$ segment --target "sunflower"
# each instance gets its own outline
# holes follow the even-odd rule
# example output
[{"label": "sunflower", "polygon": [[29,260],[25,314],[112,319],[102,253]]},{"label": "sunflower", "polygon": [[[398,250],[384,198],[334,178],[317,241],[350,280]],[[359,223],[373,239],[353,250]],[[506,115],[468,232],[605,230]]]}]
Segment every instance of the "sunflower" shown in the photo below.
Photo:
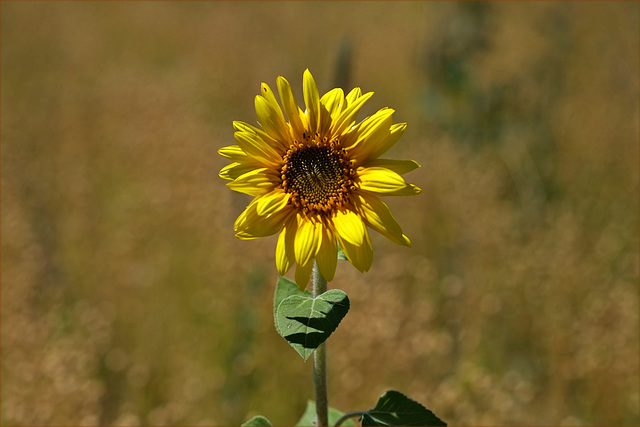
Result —
[{"label": "sunflower", "polygon": [[415,161],[379,158],[400,139],[406,128],[406,123],[393,124],[393,109],[384,108],[356,124],[357,113],[374,92],[364,93],[357,87],[345,96],[342,89],[336,88],[320,97],[314,78],[307,68],[303,77],[303,92],[306,110],[299,107],[289,82],[281,76],[276,80],[282,110],[269,86],[261,83],[261,93],[255,97],[255,108],[261,129],[240,121],[233,122],[236,145],[221,148],[218,153],[233,162],[220,170],[220,177],[232,181],[227,184],[230,189],[253,196],[253,200],[234,223],[237,238],[250,239],[269,236],[280,232],[276,248],[276,263],[279,274],[283,275],[296,263],[295,281],[302,290],[309,282],[314,259],[322,275],[330,282],[334,277],[339,247],[350,262],[361,272],[368,271],[372,262],[373,252],[367,226],[398,244],[410,247],[410,242],[384,202],[380,200],[380,196],[402,196],[419,194],[421,190],[414,185],[406,183],[401,175],[419,167]]}]

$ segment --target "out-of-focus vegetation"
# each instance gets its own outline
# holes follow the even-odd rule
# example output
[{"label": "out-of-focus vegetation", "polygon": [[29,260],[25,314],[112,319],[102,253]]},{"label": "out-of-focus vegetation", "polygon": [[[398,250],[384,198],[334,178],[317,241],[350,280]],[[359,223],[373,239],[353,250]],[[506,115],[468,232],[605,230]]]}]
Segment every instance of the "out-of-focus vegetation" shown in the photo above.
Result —
[{"label": "out-of-focus vegetation", "polygon": [[1,418],[4,425],[235,425],[260,412],[278,424],[294,424],[313,395],[310,369],[274,330],[271,305],[276,276],[273,238],[242,242],[233,236],[232,223],[250,199],[229,191],[216,173],[226,162],[215,151],[233,143],[231,120],[256,121],[252,102],[262,80],[274,87],[277,75],[287,76],[301,98],[302,71],[309,66],[323,92],[333,88],[340,56],[350,58],[346,85],[376,92],[365,113],[387,105],[396,109],[395,120],[409,123],[407,132],[390,156],[415,159],[423,166],[407,178],[424,189],[419,197],[387,200],[414,246],[410,250],[373,235],[374,265],[366,275],[341,262],[332,286],[348,292],[352,309],[329,342],[330,405],[344,411],[370,408],[384,391],[395,388],[415,398],[453,425],[637,425],[639,421],[638,239],[639,39],[638,2],[327,2],[1,2],[2,267],[1,272]]}]

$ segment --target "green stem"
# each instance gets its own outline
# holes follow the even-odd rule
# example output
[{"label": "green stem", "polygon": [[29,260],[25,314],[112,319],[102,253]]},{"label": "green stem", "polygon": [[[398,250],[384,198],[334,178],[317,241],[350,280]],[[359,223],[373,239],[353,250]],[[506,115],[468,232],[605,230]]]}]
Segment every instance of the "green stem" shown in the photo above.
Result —
[{"label": "green stem", "polygon": [[[316,410],[316,426],[328,426],[328,401],[327,386],[326,363],[326,341],[318,346],[314,352],[313,378],[315,388]],[[327,282],[320,272],[316,261],[314,260],[313,274],[312,278],[313,290],[313,298],[317,297],[327,291]]]},{"label": "green stem", "polygon": [[335,425],[335,427],[339,427],[343,422],[350,418],[356,417],[357,416],[361,416],[367,413],[366,411],[354,411],[356,412],[351,412],[343,415],[342,417],[338,419]]}]

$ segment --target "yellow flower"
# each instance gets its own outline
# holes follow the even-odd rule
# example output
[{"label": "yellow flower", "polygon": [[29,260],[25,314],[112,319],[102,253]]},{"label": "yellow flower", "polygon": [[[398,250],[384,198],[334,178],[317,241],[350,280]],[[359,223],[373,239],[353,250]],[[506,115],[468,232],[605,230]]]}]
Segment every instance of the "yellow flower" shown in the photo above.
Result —
[{"label": "yellow flower", "polygon": [[351,263],[362,272],[370,270],[373,254],[367,226],[399,244],[410,247],[410,242],[380,196],[419,195],[420,188],[405,182],[401,175],[419,167],[415,161],[378,158],[395,144],[405,131],[406,123],[393,124],[393,109],[385,108],[356,124],[356,118],[360,109],[374,92],[363,94],[358,87],[345,96],[342,89],[336,88],[320,97],[316,84],[310,72],[306,70],[303,77],[303,91],[306,110],[300,110],[288,80],[280,76],[277,80],[281,109],[270,87],[262,82],[261,94],[255,97],[255,106],[261,129],[239,121],[233,123],[237,145],[221,148],[218,153],[233,162],[220,171],[220,176],[231,181],[228,185],[232,190],[255,197],[234,224],[237,238],[248,239],[269,236],[280,232],[276,249],[276,263],[279,274],[283,275],[296,263],[295,279],[301,290],[309,282],[314,258],[322,275],[330,282],[334,277],[339,246]]}]

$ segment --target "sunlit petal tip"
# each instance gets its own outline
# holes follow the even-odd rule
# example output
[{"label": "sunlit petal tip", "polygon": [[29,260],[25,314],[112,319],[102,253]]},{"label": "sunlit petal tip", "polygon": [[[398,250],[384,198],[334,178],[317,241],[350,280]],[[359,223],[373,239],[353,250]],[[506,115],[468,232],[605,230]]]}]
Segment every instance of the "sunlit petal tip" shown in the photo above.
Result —
[{"label": "sunlit petal tip", "polygon": [[405,235],[403,234],[402,236],[405,243],[405,246],[410,247],[412,246],[410,239]]},{"label": "sunlit petal tip", "polygon": [[270,86],[265,83],[261,83],[261,94],[268,102],[272,109],[274,114],[278,115],[278,118],[284,121],[284,117],[281,109],[275,97],[274,93],[271,89]]},{"label": "sunlit petal tip", "polygon": [[321,225],[315,221],[311,221],[307,219],[301,219],[299,215],[298,224],[298,229],[295,236],[294,247],[294,253],[295,259],[298,264],[306,265],[316,254],[321,240]]},{"label": "sunlit petal tip", "polygon": [[369,227],[383,235],[393,242],[405,246],[409,246],[411,241],[404,235],[400,226],[386,204],[376,196],[372,194],[361,193],[355,202],[356,209],[362,216]]},{"label": "sunlit petal tip", "polygon": [[315,80],[309,69],[306,69],[303,76],[303,89],[307,87],[311,94],[316,94],[315,100],[319,101],[319,97],[317,85]]},{"label": "sunlit petal tip", "polygon": [[313,79],[313,77],[309,69],[310,68],[306,68],[304,72],[303,73],[303,77],[305,78],[309,78]]},{"label": "sunlit petal tip", "polygon": [[358,168],[360,178],[359,187],[364,190],[376,193],[381,196],[401,196],[416,195],[420,193],[421,189],[414,185],[406,183],[400,174],[384,167],[376,167]]},{"label": "sunlit petal tip", "polygon": [[234,132],[234,138],[238,145],[245,154],[255,160],[266,165],[279,166],[282,158],[278,151],[272,147],[270,143],[261,138],[258,134],[241,131]]},{"label": "sunlit petal tip", "polygon": [[282,276],[286,274],[293,264],[293,260],[287,255],[286,240],[287,229],[285,225],[285,227],[279,235],[275,253],[276,257],[276,265],[278,272]]},{"label": "sunlit petal tip", "polygon": [[322,233],[322,240],[316,259],[318,266],[323,277],[328,281],[332,281],[334,277],[337,264],[337,257],[338,249],[337,244],[330,230],[324,229]]},{"label": "sunlit petal tip", "polygon": [[259,198],[256,207],[256,211],[259,216],[267,216],[280,211],[286,206],[291,195],[280,190],[276,190],[269,194],[263,196]]},{"label": "sunlit petal tip", "polygon": [[242,149],[242,148],[237,145],[233,145],[231,146],[223,147],[218,150],[218,154],[234,162],[241,162],[247,160],[247,155]]},{"label": "sunlit petal tip", "polygon": [[345,100],[343,90],[339,88],[335,88],[328,92],[320,98],[320,102],[325,108],[329,115],[328,119],[335,120],[341,112],[345,106]]},{"label": "sunlit petal tip", "polygon": [[303,82],[303,92],[307,113],[306,115],[309,121],[309,129],[312,133],[317,131],[320,120],[320,110],[318,89],[315,80],[308,69],[304,71]]},{"label": "sunlit petal tip", "polygon": [[291,128],[293,138],[301,138],[302,133],[305,131],[305,125],[302,120],[300,110],[296,99],[292,89],[288,81],[284,77],[280,76],[277,80],[278,93],[285,113],[289,121]]},{"label": "sunlit petal tip", "polygon": [[254,199],[237,218],[234,223],[233,229],[237,232],[246,229],[245,224],[248,222],[254,221],[256,215],[255,210],[257,202],[257,199]]},{"label": "sunlit petal tip", "polygon": [[245,127],[245,123],[240,121],[233,121],[232,123],[234,131],[236,131],[243,130]]},{"label": "sunlit petal tip", "polygon": [[257,95],[254,100],[256,113],[258,117],[258,121],[270,138],[277,143],[278,149],[280,151],[287,148],[290,139],[288,130],[283,117],[282,112],[277,104],[261,95]]},{"label": "sunlit petal tip", "polygon": [[412,171],[420,167],[420,166],[416,161],[412,160],[379,159],[374,159],[369,161],[362,165],[364,167],[382,167],[390,170],[400,175],[402,175]]},{"label": "sunlit petal tip", "polygon": [[276,249],[276,263],[279,274],[284,275],[291,267],[295,263],[294,248],[295,235],[297,230],[297,220],[296,215],[291,215],[285,223],[283,228],[278,238],[278,241]]},{"label": "sunlit petal tip", "polygon": [[403,136],[406,129],[406,123],[402,123],[400,124],[395,124],[390,127],[388,134],[385,139],[381,141],[375,149],[370,153],[369,158],[378,158],[396,144],[401,137]]},{"label": "sunlit petal tip", "polygon": [[397,123],[392,126],[391,131],[394,132],[403,132],[405,131],[407,127],[407,123],[403,123]]},{"label": "sunlit petal tip", "polygon": [[222,156],[228,159],[230,158],[232,154],[229,152],[233,150],[232,147],[238,147],[236,146],[226,146],[228,147],[223,147],[217,150],[217,153]]},{"label": "sunlit petal tip", "polygon": [[227,180],[234,180],[245,173],[249,172],[256,167],[252,165],[247,165],[240,163],[236,162],[228,165],[222,168],[219,173],[220,177]]},{"label": "sunlit petal tip", "polygon": [[359,246],[353,245],[347,241],[341,238],[338,239],[343,252],[351,263],[361,272],[365,272],[369,270],[372,264],[373,254],[370,238],[368,232],[365,231],[364,241],[362,245]]},{"label": "sunlit petal tip", "polygon": [[364,223],[359,215],[352,211],[346,210],[342,211],[338,211],[333,218],[333,224],[336,231],[341,238],[356,246],[362,245],[366,229]]},{"label": "sunlit petal tip", "polygon": [[287,219],[288,212],[284,211],[281,211],[265,217],[257,215],[256,210],[250,206],[247,210],[248,212],[246,219],[241,222],[236,224],[236,231],[243,236],[250,237],[266,237],[277,233],[282,230]]},{"label": "sunlit petal tip", "polygon": [[243,240],[252,240],[258,238],[259,238],[259,236],[255,236],[248,234],[245,232],[237,232],[235,235],[235,237],[240,239]]},{"label": "sunlit petal tip", "polygon": [[263,95],[267,94],[272,93],[270,88],[268,84],[264,82],[262,82],[261,85],[261,95],[265,96]]},{"label": "sunlit petal tip", "polygon": [[[336,264],[332,267],[325,266],[321,267],[319,263],[318,263],[320,271],[323,277],[329,282],[333,281],[335,276],[336,266],[337,268],[337,261]],[[337,251],[336,253],[336,262],[337,260]]]},{"label": "sunlit petal tip", "polygon": [[[362,92],[360,87],[355,87],[348,93],[346,97],[347,105],[348,105],[354,102],[354,101],[362,96]],[[371,94],[373,94],[372,91]]]},{"label": "sunlit petal tip", "polygon": [[272,174],[268,173],[266,168],[257,168],[241,175],[233,181],[227,184],[228,187],[234,191],[255,196],[260,196],[270,192],[278,185],[277,181],[277,177]]}]

